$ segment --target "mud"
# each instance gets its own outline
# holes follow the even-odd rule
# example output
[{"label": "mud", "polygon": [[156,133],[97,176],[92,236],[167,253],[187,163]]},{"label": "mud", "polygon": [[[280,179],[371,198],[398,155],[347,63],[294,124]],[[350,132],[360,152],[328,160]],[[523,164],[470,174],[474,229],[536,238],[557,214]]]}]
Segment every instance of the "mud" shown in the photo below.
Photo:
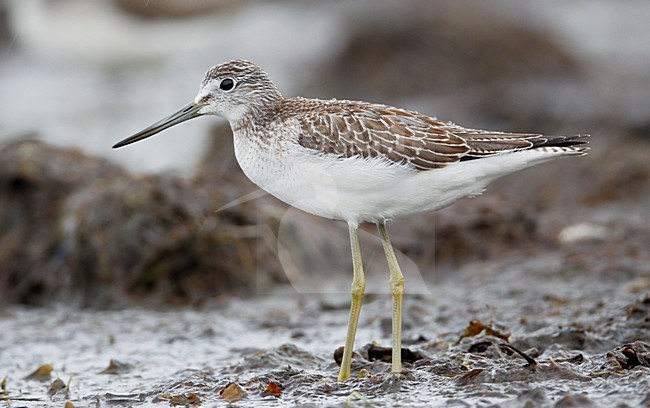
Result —
[{"label": "mud", "polygon": [[[6,376],[4,397],[12,400],[12,406],[41,407],[71,401],[77,406],[146,406],[156,403],[200,404],[206,407],[235,398],[238,406],[332,405],[477,406],[641,406],[650,399],[650,295],[650,269],[647,264],[630,264],[617,275],[580,267],[556,252],[461,269],[451,278],[430,284],[431,294],[405,297],[404,347],[413,353],[399,378],[389,374],[390,364],[377,358],[375,343],[389,347],[389,298],[384,295],[368,296],[363,309],[353,362],[353,378],[344,383],[336,383],[337,366],[333,353],[343,343],[347,313],[347,295],[338,294],[278,294],[231,301],[226,305],[208,310],[165,310],[81,311],[64,308],[32,309],[13,307],[3,310],[0,326],[2,377]],[[47,381],[35,381],[24,378],[42,364],[51,364],[55,371]],[[57,376],[71,385],[67,397],[64,389],[49,397],[47,391]],[[240,390],[226,393],[221,391],[233,382]],[[527,360],[507,344],[522,352]]]}]

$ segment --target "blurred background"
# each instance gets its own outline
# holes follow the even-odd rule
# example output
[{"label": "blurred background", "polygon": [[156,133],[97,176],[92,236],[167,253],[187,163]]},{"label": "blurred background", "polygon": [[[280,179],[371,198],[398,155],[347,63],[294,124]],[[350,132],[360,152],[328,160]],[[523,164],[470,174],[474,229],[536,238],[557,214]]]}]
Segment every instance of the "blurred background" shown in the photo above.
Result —
[{"label": "blurred background", "polygon": [[[174,127],[153,139],[114,151],[111,145],[192,101],[207,68],[230,59],[249,59],[267,71],[286,96],[368,100],[405,107],[468,127],[554,134],[592,133],[590,155],[579,159],[561,160],[518,173],[494,183],[482,197],[466,200],[436,214],[407,218],[389,224],[405,272],[408,293],[428,293],[430,286],[464,268],[482,269],[492,260],[533,259],[542,264],[553,259],[595,276],[628,273],[627,278],[638,279],[642,291],[650,288],[650,221],[650,25],[650,3],[643,1],[612,2],[607,0],[535,1],[351,1],[119,0],[96,2],[81,0],[6,0],[0,3],[0,303],[43,305],[60,302],[83,307],[110,308],[131,305],[210,305],[234,294],[344,292],[349,288],[351,265],[345,225],[302,214],[263,194],[241,173],[234,158],[229,125],[218,118],[205,118]],[[387,270],[373,227],[361,234],[370,292],[386,292]]]}]

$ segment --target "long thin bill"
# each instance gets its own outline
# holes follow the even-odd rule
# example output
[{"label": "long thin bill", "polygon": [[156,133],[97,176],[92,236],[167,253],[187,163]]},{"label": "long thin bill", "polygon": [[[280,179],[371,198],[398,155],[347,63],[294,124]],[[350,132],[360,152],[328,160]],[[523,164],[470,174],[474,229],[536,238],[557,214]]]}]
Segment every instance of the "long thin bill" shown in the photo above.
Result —
[{"label": "long thin bill", "polygon": [[196,117],[201,116],[199,112],[202,106],[193,102],[191,102],[173,114],[157,122],[143,130],[133,135],[122,140],[114,145],[113,148],[119,148],[141,140],[143,140],[175,125]]}]

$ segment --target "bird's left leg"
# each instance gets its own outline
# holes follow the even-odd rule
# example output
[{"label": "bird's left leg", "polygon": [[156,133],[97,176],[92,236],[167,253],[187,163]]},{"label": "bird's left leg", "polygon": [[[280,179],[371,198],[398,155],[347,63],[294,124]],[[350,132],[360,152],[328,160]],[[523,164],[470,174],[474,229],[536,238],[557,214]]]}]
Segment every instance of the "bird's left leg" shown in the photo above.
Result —
[{"label": "bird's left leg", "polygon": [[345,346],[338,378],[339,383],[344,381],[350,377],[352,352],[361,308],[365,289],[365,277],[363,269],[362,260],[357,229],[356,225],[349,224],[349,229],[353,266],[353,278],[351,290],[351,305]]}]

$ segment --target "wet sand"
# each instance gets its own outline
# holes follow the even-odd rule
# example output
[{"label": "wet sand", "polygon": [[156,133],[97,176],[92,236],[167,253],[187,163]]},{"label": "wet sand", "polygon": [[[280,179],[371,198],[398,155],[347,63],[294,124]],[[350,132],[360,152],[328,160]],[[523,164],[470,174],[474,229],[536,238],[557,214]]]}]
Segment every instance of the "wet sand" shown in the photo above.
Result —
[{"label": "wet sand", "polygon": [[[553,252],[466,267],[441,281],[429,285],[432,294],[405,297],[404,347],[413,352],[416,360],[406,364],[402,377],[389,375],[390,363],[368,358],[372,344],[390,346],[389,299],[386,295],[370,295],[363,308],[353,364],[353,378],[342,384],[336,382],[337,367],[332,354],[344,341],[348,299],[342,294],[299,295],[293,293],[257,296],[208,310],[164,310],[81,311],[64,308],[32,309],[13,307],[4,310],[0,322],[2,376],[6,376],[5,396],[12,400],[11,406],[61,406],[68,400],[79,406],[147,406],[157,402],[212,404],[240,398],[236,406],[334,405],[471,406],[637,406],[649,403],[650,347],[649,299],[650,273],[647,265],[620,262],[616,276],[605,272],[608,268],[586,268],[582,261]],[[24,378],[43,363],[53,365],[52,377],[40,382]],[[67,397],[64,389],[50,397],[47,390],[57,376],[71,385]],[[104,373],[112,359],[126,365],[113,368],[114,374]],[[531,364],[503,343],[522,351],[537,364]],[[233,391],[220,392],[232,382],[242,389]],[[271,382],[279,386],[275,393],[267,390]],[[470,320],[482,323],[469,328]]]}]

